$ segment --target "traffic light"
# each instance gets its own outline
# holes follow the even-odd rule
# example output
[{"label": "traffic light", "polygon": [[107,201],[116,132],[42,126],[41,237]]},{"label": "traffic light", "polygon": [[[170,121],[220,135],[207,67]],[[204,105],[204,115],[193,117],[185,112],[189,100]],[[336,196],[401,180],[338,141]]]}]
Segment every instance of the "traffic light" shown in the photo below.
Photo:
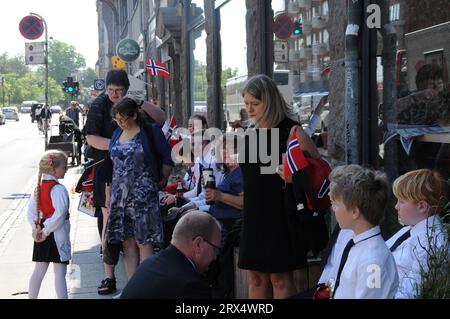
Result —
[{"label": "traffic light", "polygon": [[294,22],[294,28],[292,34],[293,37],[300,37],[302,34],[302,24],[300,20]]},{"label": "traffic light", "polygon": [[74,97],[78,97],[79,91],[79,82],[73,82],[73,90],[72,94]]}]

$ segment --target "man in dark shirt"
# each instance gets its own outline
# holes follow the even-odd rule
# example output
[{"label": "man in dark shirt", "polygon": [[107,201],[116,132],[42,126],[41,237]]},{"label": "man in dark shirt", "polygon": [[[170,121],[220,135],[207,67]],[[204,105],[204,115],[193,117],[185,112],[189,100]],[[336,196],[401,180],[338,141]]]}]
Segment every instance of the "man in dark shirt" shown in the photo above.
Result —
[{"label": "man in dark shirt", "polygon": [[79,127],[79,118],[80,110],[77,101],[71,101],[70,106],[71,107],[66,110],[66,115],[73,120],[77,127]]},{"label": "man in dark shirt", "polygon": [[[89,111],[84,129],[87,142],[90,146],[92,151],[92,156],[95,162],[106,159],[108,152],[110,140],[113,132],[118,126],[111,118],[111,109],[113,105],[125,96],[130,85],[127,73],[122,70],[112,70],[108,72],[106,79],[106,92],[96,98],[93,102]],[[106,161],[96,165],[94,181],[94,202],[98,211],[100,210],[98,225],[103,245],[103,255],[106,278],[103,280],[98,288],[98,293],[103,295],[113,293],[116,289],[116,282],[114,272],[114,267],[118,263],[120,247],[108,244],[104,235],[109,212],[109,208],[106,202],[105,189],[106,183],[110,183],[112,178],[112,168],[106,166]],[[155,122],[162,125],[166,116],[164,111],[156,105],[145,101],[139,101],[138,104]]]},{"label": "man in dark shirt", "polygon": [[121,295],[120,299],[202,299],[211,298],[211,290],[200,275],[207,271],[210,264],[220,252],[221,232],[218,221],[207,213],[199,211],[192,211],[181,217],[175,227],[170,246],[161,252],[150,257],[143,262],[128,282]]}]

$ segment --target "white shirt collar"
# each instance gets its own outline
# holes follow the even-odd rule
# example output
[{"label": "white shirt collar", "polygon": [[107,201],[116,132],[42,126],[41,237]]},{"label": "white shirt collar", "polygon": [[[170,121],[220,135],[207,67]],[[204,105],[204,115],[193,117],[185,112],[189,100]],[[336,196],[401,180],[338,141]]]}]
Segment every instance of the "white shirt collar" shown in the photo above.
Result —
[{"label": "white shirt collar", "polygon": [[430,228],[434,227],[438,227],[440,225],[440,221],[438,215],[433,215],[421,221],[411,228],[411,236],[416,236],[422,233],[426,232],[427,227]]},{"label": "white shirt collar", "polygon": [[372,237],[381,233],[380,228],[379,226],[374,226],[366,231],[354,237],[353,240],[355,243],[356,244],[361,241],[370,238],[368,237]]},{"label": "white shirt collar", "polygon": [[43,174],[42,176],[42,180],[51,180],[58,181],[58,177],[57,179],[55,176],[48,174]]}]

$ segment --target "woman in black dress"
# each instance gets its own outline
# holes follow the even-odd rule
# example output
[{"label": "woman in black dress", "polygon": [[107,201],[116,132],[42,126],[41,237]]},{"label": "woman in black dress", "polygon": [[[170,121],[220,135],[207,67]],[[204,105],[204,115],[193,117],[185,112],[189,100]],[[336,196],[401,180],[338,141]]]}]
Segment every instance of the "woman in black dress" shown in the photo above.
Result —
[{"label": "woman in black dress", "polygon": [[[277,173],[279,166],[282,162],[282,154],[286,152],[287,141],[292,127],[298,125],[295,115],[289,105],[285,102],[274,81],[266,75],[258,75],[249,79],[242,93],[244,101],[251,123],[246,133],[245,158],[239,158],[244,180],[244,212],[242,237],[240,242],[239,267],[248,270],[249,298],[285,298],[295,293],[295,287],[293,277],[293,271],[305,265],[306,261],[305,252],[300,251],[297,241],[290,208],[293,202],[291,190],[287,192],[286,183]],[[272,153],[263,149],[259,143],[265,139],[267,143],[267,150],[274,148]],[[301,128],[297,128],[297,135],[301,138],[308,138]],[[277,163],[268,163],[264,158],[265,154],[271,154],[270,158]],[[272,134],[276,134],[274,138],[274,143],[270,143]],[[255,162],[252,158],[257,154]],[[266,140],[263,135],[268,135]]]}]

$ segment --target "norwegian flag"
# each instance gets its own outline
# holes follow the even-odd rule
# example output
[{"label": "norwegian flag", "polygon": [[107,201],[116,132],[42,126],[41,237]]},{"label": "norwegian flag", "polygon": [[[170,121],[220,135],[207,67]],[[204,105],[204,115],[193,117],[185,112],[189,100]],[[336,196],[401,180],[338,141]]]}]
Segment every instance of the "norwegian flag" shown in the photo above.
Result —
[{"label": "norwegian flag", "polygon": [[156,60],[154,60],[147,58],[146,61],[146,65],[148,74],[152,76],[161,76],[167,79],[170,79],[170,74],[168,70],[167,69],[166,65]]},{"label": "norwegian flag", "polygon": [[172,116],[170,123],[170,125],[167,120],[164,124],[162,129],[169,144],[172,149],[178,142],[182,140],[180,136],[176,136],[175,131],[177,127],[176,119]]},{"label": "norwegian flag", "polygon": [[286,157],[283,164],[284,166],[284,175],[286,178],[289,177],[297,171],[303,169],[309,165],[307,161],[304,156],[299,143],[297,139],[295,130],[293,130],[291,137],[290,137],[286,153]]}]

